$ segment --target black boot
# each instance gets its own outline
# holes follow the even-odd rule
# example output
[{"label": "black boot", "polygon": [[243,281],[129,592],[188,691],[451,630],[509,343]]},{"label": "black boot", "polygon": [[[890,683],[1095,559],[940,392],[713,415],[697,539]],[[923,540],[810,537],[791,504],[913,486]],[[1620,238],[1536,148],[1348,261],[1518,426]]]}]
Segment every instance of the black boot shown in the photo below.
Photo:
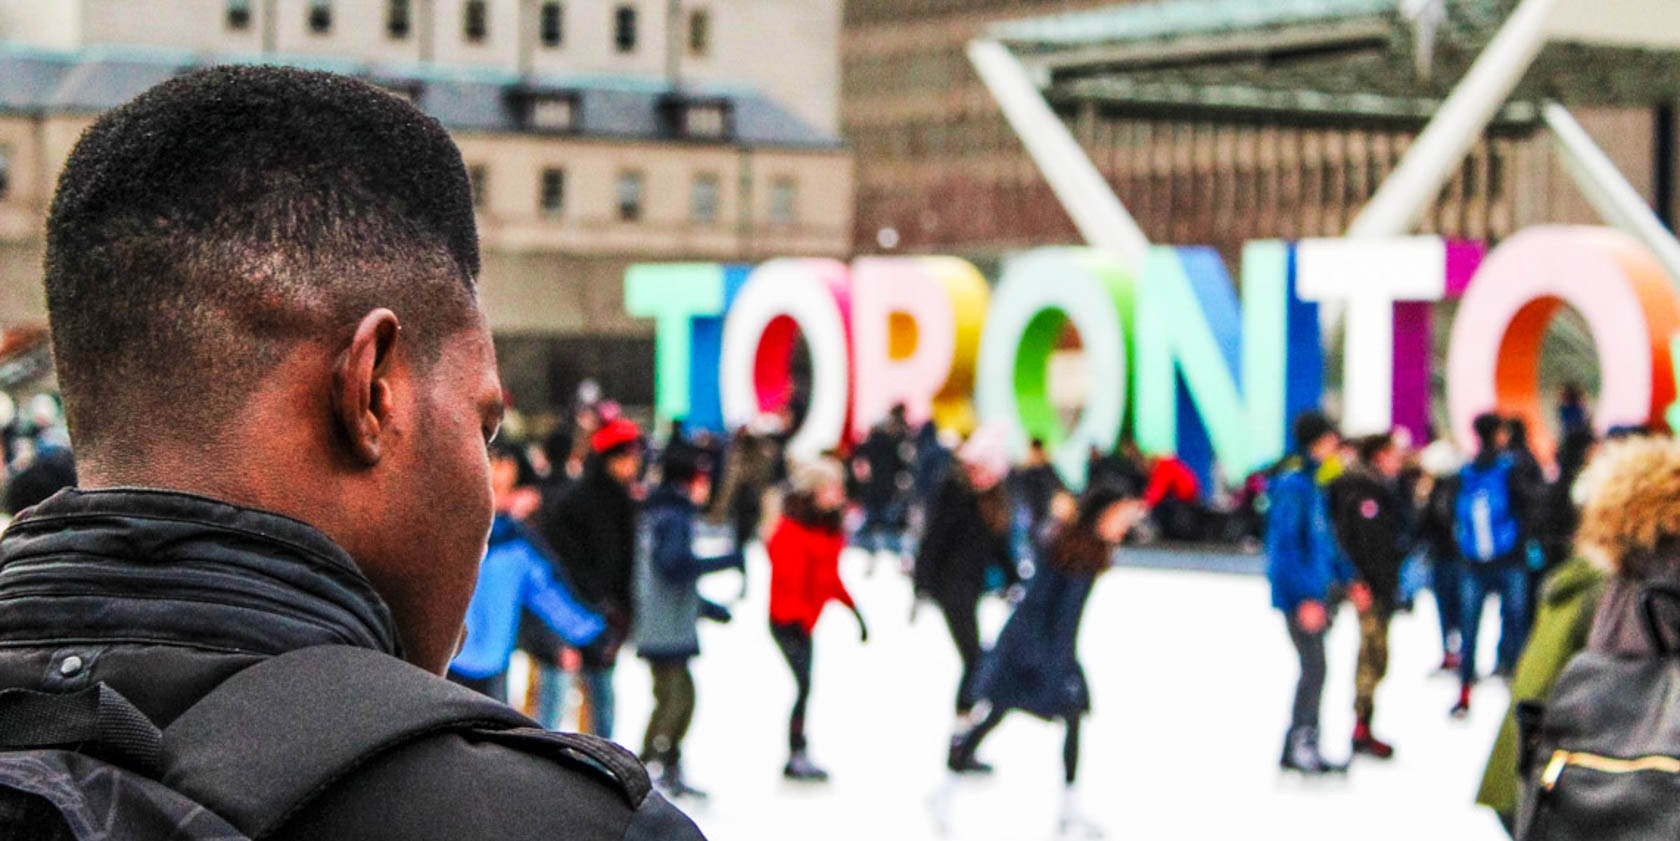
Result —
[{"label": "black boot", "polygon": [[829,774],[810,760],[805,752],[801,750],[793,754],[784,768],[783,777],[791,781],[800,782],[822,783],[829,781]]},{"label": "black boot", "polygon": [[949,770],[957,774],[972,775],[991,775],[994,770],[991,765],[980,761],[975,758],[973,749],[964,735],[953,736],[948,756],[947,765]]},{"label": "black boot", "polygon": [[689,785],[685,779],[678,760],[662,764],[661,772],[655,782],[656,788],[666,797],[671,800],[687,799],[703,801],[708,797],[707,793]]}]

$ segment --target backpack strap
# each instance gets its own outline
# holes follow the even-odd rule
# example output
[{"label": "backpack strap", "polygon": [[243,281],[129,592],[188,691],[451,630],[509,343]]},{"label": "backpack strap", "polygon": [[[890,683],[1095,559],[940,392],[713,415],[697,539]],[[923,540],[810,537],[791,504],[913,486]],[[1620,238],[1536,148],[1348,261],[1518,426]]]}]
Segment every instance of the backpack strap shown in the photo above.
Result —
[{"label": "backpack strap", "polygon": [[293,651],[264,661],[235,674],[193,706],[162,733],[162,782],[212,809],[252,839],[264,838],[338,781],[384,753],[432,735],[451,732],[478,732],[524,752],[543,753],[606,778],[628,798],[638,791],[633,810],[646,798],[646,774],[589,739],[550,734],[507,706],[385,654],[371,650],[344,646],[320,646]]}]

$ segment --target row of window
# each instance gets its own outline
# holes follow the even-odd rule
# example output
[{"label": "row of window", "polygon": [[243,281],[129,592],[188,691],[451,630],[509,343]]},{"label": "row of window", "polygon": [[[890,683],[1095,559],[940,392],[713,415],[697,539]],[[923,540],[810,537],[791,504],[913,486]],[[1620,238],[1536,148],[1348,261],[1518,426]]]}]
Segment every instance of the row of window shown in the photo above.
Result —
[{"label": "row of window", "polygon": [[[545,0],[538,9],[538,40],[546,48],[558,48],[564,45],[566,33],[564,3],[557,0]],[[639,44],[639,13],[635,5],[621,4],[613,12],[613,43],[618,53],[634,53]],[[490,26],[488,0],[469,0],[464,4],[461,24],[463,39],[469,43],[483,43],[489,38]],[[689,12],[687,20],[687,46],[691,56],[705,56],[711,52],[711,18],[708,10],[696,9]],[[386,31],[393,40],[407,39],[413,27],[412,0],[387,0]],[[314,34],[329,34],[333,29],[334,0],[309,0],[306,12],[307,28]],[[248,30],[252,23],[252,0],[227,0],[226,21],[228,28],[238,31]]]},{"label": "row of window", "polygon": [[[703,172],[695,175],[691,183],[689,219],[696,224],[712,224],[718,221],[722,190],[722,179],[717,173]],[[645,175],[641,170],[620,170],[615,185],[616,218],[623,222],[637,222],[643,218],[646,183]],[[547,217],[559,218],[565,215],[567,203],[567,177],[564,168],[546,168],[541,171],[538,194],[538,210]],[[789,177],[779,177],[771,180],[769,218],[773,224],[790,225],[796,222],[798,189],[796,180]],[[468,168],[475,208],[482,208],[487,204],[488,167],[484,164],[476,164]]]}]

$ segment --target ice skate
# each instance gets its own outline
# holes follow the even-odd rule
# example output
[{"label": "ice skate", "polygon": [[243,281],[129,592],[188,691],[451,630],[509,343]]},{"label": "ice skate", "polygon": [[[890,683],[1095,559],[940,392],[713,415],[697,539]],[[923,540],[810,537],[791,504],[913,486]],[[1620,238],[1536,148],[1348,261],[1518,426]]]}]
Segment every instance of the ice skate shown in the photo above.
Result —
[{"label": "ice skate", "polygon": [[1387,760],[1392,758],[1394,751],[1393,746],[1379,739],[1374,735],[1368,723],[1360,721],[1356,726],[1352,739],[1352,754],[1357,755],[1364,755],[1381,760]]},{"label": "ice skate", "polygon": [[1458,701],[1449,712],[1450,717],[1456,720],[1465,720],[1469,715],[1470,711],[1471,691],[1471,687],[1467,685],[1462,687]]},{"label": "ice skate", "polygon": [[663,768],[655,781],[655,787],[668,799],[673,801],[684,800],[703,802],[710,796],[704,791],[693,787],[685,780],[680,764],[674,763]]},{"label": "ice skate", "polygon": [[1331,773],[1344,773],[1348,767],[1344,764],[1340,765],[1330,762],[1323,757],[1319,750],[1316,730],[1308,729],[1291,734],[1279,766],[1285,771],[1295,771],[1307,776],[1319,776]]},{"label": "ice skate", "polygon": [[940,837],[949,836],[952,803],[956,785],[956,779],[954,775],[948,777],[928,798],[927,804],[936,835]]},{"label": "ice skate", "polygon": [[809,783],[826,783],[829,779],[828,772],[814,764],[803,750],[793,754],[782,771],[785,779],[796,782]]},{"label": "ice skate", "polygon": [[978,776],[990,775],[995,772],[993,766],[977,759],[972,752],[963,750],[964,739],[962,735],[957,735],[952,737],[950,750],[948,754],[947,767],[954,774]]},{"label": "ice skate", "polygon": [[1057,837],[1067,839],[1071,838],[1094,839],[1104,838],[1106,834],[1105,830],[1086,815],[1079,807],[1075,793],[1070,789],[1064,793],[1061,809],[1057,821]]}]

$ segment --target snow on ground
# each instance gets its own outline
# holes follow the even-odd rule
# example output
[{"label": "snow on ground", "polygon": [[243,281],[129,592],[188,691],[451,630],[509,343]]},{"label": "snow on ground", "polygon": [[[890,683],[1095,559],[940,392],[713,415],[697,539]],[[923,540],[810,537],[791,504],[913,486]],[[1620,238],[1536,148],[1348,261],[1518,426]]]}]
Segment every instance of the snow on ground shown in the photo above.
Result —
[{"label": "snow on ground", "polygon": [[[1395,760],[1356,762],[1347,777],[1307,780],[1279,774],[1277,763],[1296,676],[1295,658],[1262,577],[1125,567],[1100,580],[1084,620],[1080,651],[1091,684],[1094,710],[1084,730],[1080,791],[1086,810],[1114,838],[1154,839],[1260,837],[1395,839],[1503,839],[1493,815],[1470,804],[1508,697],[1500,681],[1484,681],[1468,721],[1450,722],[1446,712],[1456,698],[1456,680],[1435,672],[1440,654],[1434,604],[1425,594],[1413,614],[1398,617],[1391,632],[1391,669],[1378,697],[1377,732],[1397,746]],[[690,781],[711,793],[709,803],[683,803],[713,841],[937,838],[925,802],[941,782],[959,664],[938,611],[924,604],[912,623],[909,582],[887,563],[866,578],[862,554],[848,553],[844,572],[871,625],[872,640],[860,646],[852,617],[832,606],[817,631],[815,686],[808,727],[812,756],[835,776],[824,788],[785,783],[780,776],[793,683],[768,632],[765,605],[768,569],[762,553],[754,552],[746,598],[734,606],[735,622],[703,628],[704,655],[694,664],[700,706],[685,749]],[[1052,838],[1061,789],[1061,727],[1016,713],[986,742],[981,756],[998,767],[994,778],[963,783],[955,796],[951,838],[978,841]],[[1350,608],[1337,621],[1330,639],[1331,670],[1323,709],[1324,749],[1333,758],[1346,758],[1358,631]],[[651,703],[646,665],[627,657],[618,668],[619,741],[638,748]],[[741,579],[727,572],[705,583],[708,594],[726,602],[740,596]],[[1490,603],[1481,660],[1490,669],[1497,614]],[[988,634],[996,632],[1007,611],[993,599],[982,614]]]}]

